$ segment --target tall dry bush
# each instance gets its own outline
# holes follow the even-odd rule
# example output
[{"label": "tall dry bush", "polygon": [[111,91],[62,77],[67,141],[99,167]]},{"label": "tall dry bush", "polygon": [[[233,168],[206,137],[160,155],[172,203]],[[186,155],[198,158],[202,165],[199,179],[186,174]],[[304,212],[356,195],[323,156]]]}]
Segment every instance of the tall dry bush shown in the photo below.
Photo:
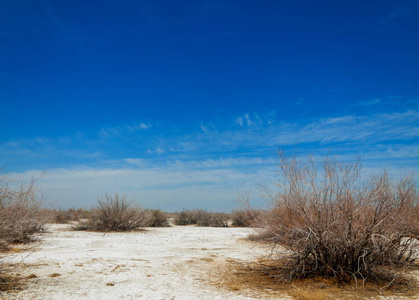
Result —
[{"label": "tall dry bush", "polygon": [[0,247],[5,247],[9,244],[15,242],[25,242],[30,241],[33,235],[40,232],[44,229],[45,222],[42,216],[40,208],[41,202],[37,199],[35,183],[37,179],[33,177],[28,183],[21,181],[14,182],[3,175],[0,178]]},{"label": "tall dry bush", "polygon": [[85,225],[84,229],[100,231],[127,231],[136,229],[141,227],[145,227],[149,225],[151,221],[151,214],[144,210],[138,206],[133,204],[132,201],[128,201],[126,195],[121,196],[117,194],[113,195],[105,194],[104,196],[98,199],[98,206],[91,210],[89,219]]},{"label": "tall dry bush", "polygon": [[340,281],[347,281],[351,279],[384,279],[389,280],[394,279],[394,272],[397,267],[405,267],[414,262],[419,234],[417,214],[418,210],[416,188],[413,175],[407,175],[397,181],[391,180],[385,171],[374,175],[362,174],[360,162],[344,163],[329,157],[321,161],[310,158],[303,160],[280,154],[278,192],[273,200],[273,209],[262,225],[270,237],[273,244],[280,245],[286,249],[282,262],[287,262],[283,266],[284,277],[290,279],[317,276],[333,277]]}]

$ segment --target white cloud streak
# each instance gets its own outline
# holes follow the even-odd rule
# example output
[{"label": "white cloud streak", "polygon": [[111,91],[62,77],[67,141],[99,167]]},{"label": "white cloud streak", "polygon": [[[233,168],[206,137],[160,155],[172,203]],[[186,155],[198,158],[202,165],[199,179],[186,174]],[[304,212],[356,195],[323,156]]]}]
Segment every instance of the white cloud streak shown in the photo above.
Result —
[{"label": "white cloud streak", "polygon": [[235,118],[235,124],[243,126],[236,128],[229,128],[218,130],[213,129],[176,137],[162,139],[156,143],[160,148],[180,153],[200,151],[204,148],[206,152],[231,151],[242,149],[253,152],[269,148],[271,152],[278,147],[295,146],[312,143],[319,144],[312,147],[327,147],[334,148],[343,143],[355,143],[353,150],[362,149],[363,144],[372,145],[385,142],[397,143],[402,141],[410,143],[419,137],[419,111],[408,111],[403,113],[381,114],[370,116],[343,116],[316,120],[306,124],[278,122],[270,124],[266,123],[249,127],[245,124],[246,117]]},{"label": "white cloud streak", "polygon": [[[57,139],[45,138],[35,138],[31,140],[21,140],[6,142],[0,145],[0,154],[3,158],[2,164],[7,160],[22,160],[39,157],[53,157],[58,161],[72,158],[76,165],[78,159],[86,159],[78,164],[85,165],[88,158],[97,165],[115,167],[105,163],[109,161],[116,161],[132,156],[143,159],[167,159],[183,161],[192,160],[207,161],[211,158],[217,161],[221,158],[242,156],[253,157],[274,157],[278,148],[285,148],[318,153],[322,151],[350,152],[367,156],[379,149],[381,158],[393,159],[396,153],[404,153],[413,160],[419,157],[416,147],[419,139],[419,111],[411,110],[405,112],[370,115],[366,116],[346,115],[320,119],[305,123],[287,122],[272,119],[272,115],[246,114],[221,124],[207,123],[209,124],[198,123],[195,132],[165,132],[149,131],[152,125],[148,123],[102,129],[100,136],[95,139],[91,139],[82,134]],[[112,140],[118,138],[117,144]],[[117,156],[114,151],[119,151]],[[126,149],[132,149],[128,153]]]},{"label": "white cloud streak", "polygon": [[[239,205],[236,201],[237,191],[242,185],[250,183],[261,183],[265,179],[272,177],[274,173],[274,164],[265,165],[268,161],[261,159],[231,158],[227,159],[183,162],[179,160],[158,164],[141,159],[129,158],[124,160],[130,166],[116,169],[73,168],[65,169],[50,169],[46,175],[39,180],[38,184],[46,198],[47,202],[59,207],[89,207],[95,204],[97,197],[105,193],[125,193],[136,200],[145,207],[169,210],[180,210],[184,208],[206,208],[212,210],[221,210],[228,211]],[[33,170],[23,173],[15,173],[12,177],[29,176],[40,171]],[[238,165],[247,168],[237,169]]]},{"label": "white cloud streak", "polygon": [[144,123],[143,122],[133,125],[118,126],[114,127],[104,128],[100,129],[99,135],[104,138],[123,137],[124,137],[129,134],[138,133],[145,130],[152,128],[152,125],[149,123]]},{"label": "white cloud streak", "polygon": [[[204,125],[206,129],[183,135],[176,135],[153,138],[146,145],[152,152],[124,158],[112,158],[114,165],[107,165],[105,160],[97,167],[87,164],[83,167],[50,168],[39,183],[48,201],[59,207],[89,207],[95,204],[97,196],[106,193],[126,193],[146,207],[163,209],[171,211],[187,208],[205,208],[213,210],[230,210],[237,206],[236,198],[243,186],[251,186],[257,190],[256,184],[275,181],[275,150],[282,146],[298,147],[320,157],[326,150],[337,150],[343,159],[352,160],[358,153],[366,160],[367,170],[384,167],[394,170],[407,170],[418,166],[419,152],[419,112],[411,110],[401,113],[380,114],[369,116],[341,116],[316,120],[305,124],[295,123],[274,122],[270,125],[266,122],[253,123],[248,127],[244,115],[242,127],[237,127],[231,121],[231,126],[220,127]],[[37,138],[30,142],[17,141],[0,145],[0,153],[6,148],[10,151],[18,148],[25,149],[24,145],[48,145],[53,149],[51,139]],[[127,127],[116,128],[117,134],[122,134],[130,144],[136,136],[129,135]],[[73,138],[60,140],[63,145],[71,144]],[[29,177],[30,172],[13,175]],[[317,144],[306,148],[302,146],[310,143]],[[84,139],[83,135],[77,135],[78,139]],[[254,114],[251,120],[256,120]]]}]

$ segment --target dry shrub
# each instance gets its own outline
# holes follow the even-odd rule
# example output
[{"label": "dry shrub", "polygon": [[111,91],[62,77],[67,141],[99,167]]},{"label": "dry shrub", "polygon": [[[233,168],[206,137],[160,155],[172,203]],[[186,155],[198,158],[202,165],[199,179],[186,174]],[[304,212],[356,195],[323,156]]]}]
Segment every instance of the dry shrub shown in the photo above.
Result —
[{"label": "dry shrub", "polygon": [[59,209],[58,211],[55,211],[54,222],[60,224],[66,224],[70,222],[77,221],[79,221],[83,219],[88,219],[89,217],[89,211],[80,208],[78,209],[70,208],[66,210]]},{"label": "dry shrub", "polygon": [[261,224],[265,229],[273,245],[280,245],[287,250],[282,258],[283,277],[288,279],[318,276],[335,278],[339,282],[354,280],[358,282],[363,282],[368,279],[390,282],[387,287],[397,278],[396,271],[413,263],[417,252],[418,229],[416,188],[413,175],[406,176],[394,183],[384,171],[377,175],[362,176],[360,163],[343,163],[329,157],[321,161],[310,158],[306,161],[286,157],[280,154],[278,192],[273,200],[273,208],[269,216]]},{"label": "dry shrub", "polygon": [[35,187],[36,179],[32,178],[27,184],[21,181],[13,182],[7,179],[6,176],[0,176],[0,247],[7,247],[7,244],[19,242],[26,242],[30,241],[33,235],[44,230],[45,222],[42,217],[40,207],[41,202],[37,200]]},{"label": "dry shrub", "polygon": [[193,210],[184,210],[176,214],[175,221],[175,225],[196,225],[206,227],[228,227],[229,216],[223,213],[209,212],[205,210],[199,209]]},{"label": "dry shrub", "polygon": [[[150,223],[150,214],[138,206],[134,205],[131,201],[128,201],[126,195],[120,196],[116,194],[113,196],[106,194],[98,200],[98,207],[96,207],[91,210],[89,220],[83,224],[84,228],[83,229],[99,231],[127,231],[137,229],[141,227],[147,227]],[[76,228],[81,230],[82,228]]]},{"label": "dry shrub", "polygon": [[149,224],[146,225],[149,227],[170,227],[169,220],[168,222],[168,217],[166,213],[158,209],[155,209],[151,210],[147,210],[150,219]]},{"label": "dry shrub", "polygon": [[206,227],[228,227],[229,216],[227,214],[214,212],[210,212],[203,210],[194,210],[194,219],[196,220],[196,224],[199,226]]},{"label": "dry shrub", "polygon": [[242,227],[251,227],[257,225],[259,219],[263,217],[264,211],[248,208],[249,209],[240,210],[236,210],[232,211],[231,215],[232,223],[233,226]]},{"label": "dry shrub", "polygon": [[176,225],[178,225],[182,226],[195,224],[198,222],[194,219],[194,215],[192,211],[184,210],[183,211],[176,213],[175,216],[174,221]]}]

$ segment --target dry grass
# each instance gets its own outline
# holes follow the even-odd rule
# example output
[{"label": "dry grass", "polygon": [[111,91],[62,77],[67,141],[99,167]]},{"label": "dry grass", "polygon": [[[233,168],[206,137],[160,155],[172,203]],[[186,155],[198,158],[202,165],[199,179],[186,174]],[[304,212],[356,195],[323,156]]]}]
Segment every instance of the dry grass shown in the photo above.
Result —
[{"label": "dry grass", "polygon": [[18,291],[22,289],[21,282],[22,278],[16,276],[8,275],[0,275],[0,292],[15,290]]},{"label": "dry grass", "polygon": [[364,286],[356,285],[355,281],[344,284],[339,284],[337,280],[320,277],[305,279],[299,279],[289,282],[281,280],[281,273],[276,264],[273,265],[271,261],[264,258],[257,262],[248,263],[229,260],[221,265],[216,263],[210,271],[214,279],[211,282],[212,285],[232,291],[240,292],[250,296],[264,297],[273,296],[277,297],[288,295],[297,299],[308,300],[347,299],[359,299],[374,298],[380,295],[387,297],[396,296],[417,297],[419,293],[418,289],[405,282],[401,282],[394,285],[389,289],[382,290],[382,286],[372,283],[368,283]]},{"label": "dry grass", "polygon": [[301,288],[303,287],[296,287],[290,292],[290,296],[291,295],[298,299],[305,300],[324,300],[333,299],[329,293],[323,290],[316,289],[311,287]]},{"label": "dry grass", "polygon": [[[22,290],[25,286],[25,280],[27,279],[18,274],[15,273],[16,268],[16,265],[8,264],[3,263],[0,267],[0,292],[6,292],[6,291],[10,292],[13,291],[17,292]],[[1,297],[1,293],[0,294],[0,299]]]}]

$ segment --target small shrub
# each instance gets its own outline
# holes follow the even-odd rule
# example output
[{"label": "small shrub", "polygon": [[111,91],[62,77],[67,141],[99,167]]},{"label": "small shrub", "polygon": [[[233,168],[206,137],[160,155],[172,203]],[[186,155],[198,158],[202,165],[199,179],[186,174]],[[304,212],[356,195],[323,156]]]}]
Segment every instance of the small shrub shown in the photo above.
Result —
[{"label": "small shrub", "polygon": [[147,212],[150,216],[150,221],[148,225],[146,226],[151,227],[168,227],[170,226],[167,215],[166,213],[160,210],[156,209],[152,210],[147,210]]},{"label": "small shrub", "polygon": [[242,210],[236,210],[231,213],[232,224],[233,226],[242,227],[251,227],[256,225],[263,214],[263,213],[265,213],[260,210],[252,209],[248,208],[250,209]]},{"label": "small shrub", "polygon": [[397,267],[405,267],[414,262],[417,251],[418,230],[416,186],[412,176],[407,176],[393,183],[385,172],[367,177],[361,176],[361,167],[359,163],[341,163],[330,157],[320,162],[311,158],[306,161],[299,160],[281,155],[278,187],[279,191],[273,200],[273,208],[269,216],[261,224],[272,237],[271,242],[285,247],[288,254],[283,256],[287,263],[283,270],[285,279],[302,278],[315,276],[332,277],[340,282],[354,279],[393,280]]},{"label": "small shrub", "polygon": [[127,231],[137,229],[141,227],[145,227],[149,225],[151,220],[151,217],[149,213],[138,206],[133,205],[133,203],[127,200],[125,195],[121,197],[117,194],[113,196],[106,194],[98,201],[98,207],[92,209],[90,215],[89,219],[84,226],[87,230],[106,231]]},{"label": "small shrub", "polygon": [[58,224],[66,224],[70,221],[70,217],[68,213],[67,212],[60,209],[56,212],[54,219],[54,222]]},{"label": "small shrub", "polygon": [[175,224],[180,226],[191,225],[197,224],[198,220],[197,219],[198,215],[197,210],[183,210],[183,211],[176,213],[175,220]]},{"label": "small shrub", "polygon": [[8,243],[21,242],[26,242],[30,241],[34,234],[38,233],[44,230],[45,220],[42,218],[40,206],[41,202],[37,200],[35,187],[36,179],[32,179],[28,184],[18,182],[12,183],[3,175],[0,179],[0,247],[7,247]]},{"label": "small shrub", "polygon": [[184,210],[176,214],[175,221],[175,225],[196,225],[206,227],[228,227],[229,215],[221,213],[210,212],[200,209],[196,209],[194,210]]},{"label": "small shrub", "polygon": [[[78,222],[70,228],[74,229],[72,230],[79,231],[84,231],[89,230],[89,220],[83,220]],[[91,230],[93,230],[92,228]]]},{"label": "small shrub", "polygon": [[[40,201],[37,200],[35,187],[36,179],[32,178],[27,184],[22,181],[13,182],[4,175],[0,177],[0,250],[8,250],[9,244],[19,242],[19,243],[32,241],[34,235],[44,230],[45,220],[40,207]],[[5,264],[0,257],[0,292],[19,288],[21,277],[12,275],[14,266]]]},{"label": "small shrub", "polygon": [[208,212],[204,211],[200,216],[200,218],[198,218],[197,224],[198,226],[209,227],[228,227],[229,223],[229,216],[226,214],[222,213]]},{"label": "small shrub", "polygon": [[87,210],[70,208],[71,209],[65,210],[59,209],[59,210],[55,212],[54,222],[60,224],[66,224],[73,221],[79,221],[83,219],[87,219],[89,217],[89,213]]},{"label": "small shrub", "polygon": [[197,224],[198,226],[209,227],[211,222],[212,215],[211,213],[201,209],[195,209],[197,210],[192,210],[192,219],[194,220],[194,224]]}]

